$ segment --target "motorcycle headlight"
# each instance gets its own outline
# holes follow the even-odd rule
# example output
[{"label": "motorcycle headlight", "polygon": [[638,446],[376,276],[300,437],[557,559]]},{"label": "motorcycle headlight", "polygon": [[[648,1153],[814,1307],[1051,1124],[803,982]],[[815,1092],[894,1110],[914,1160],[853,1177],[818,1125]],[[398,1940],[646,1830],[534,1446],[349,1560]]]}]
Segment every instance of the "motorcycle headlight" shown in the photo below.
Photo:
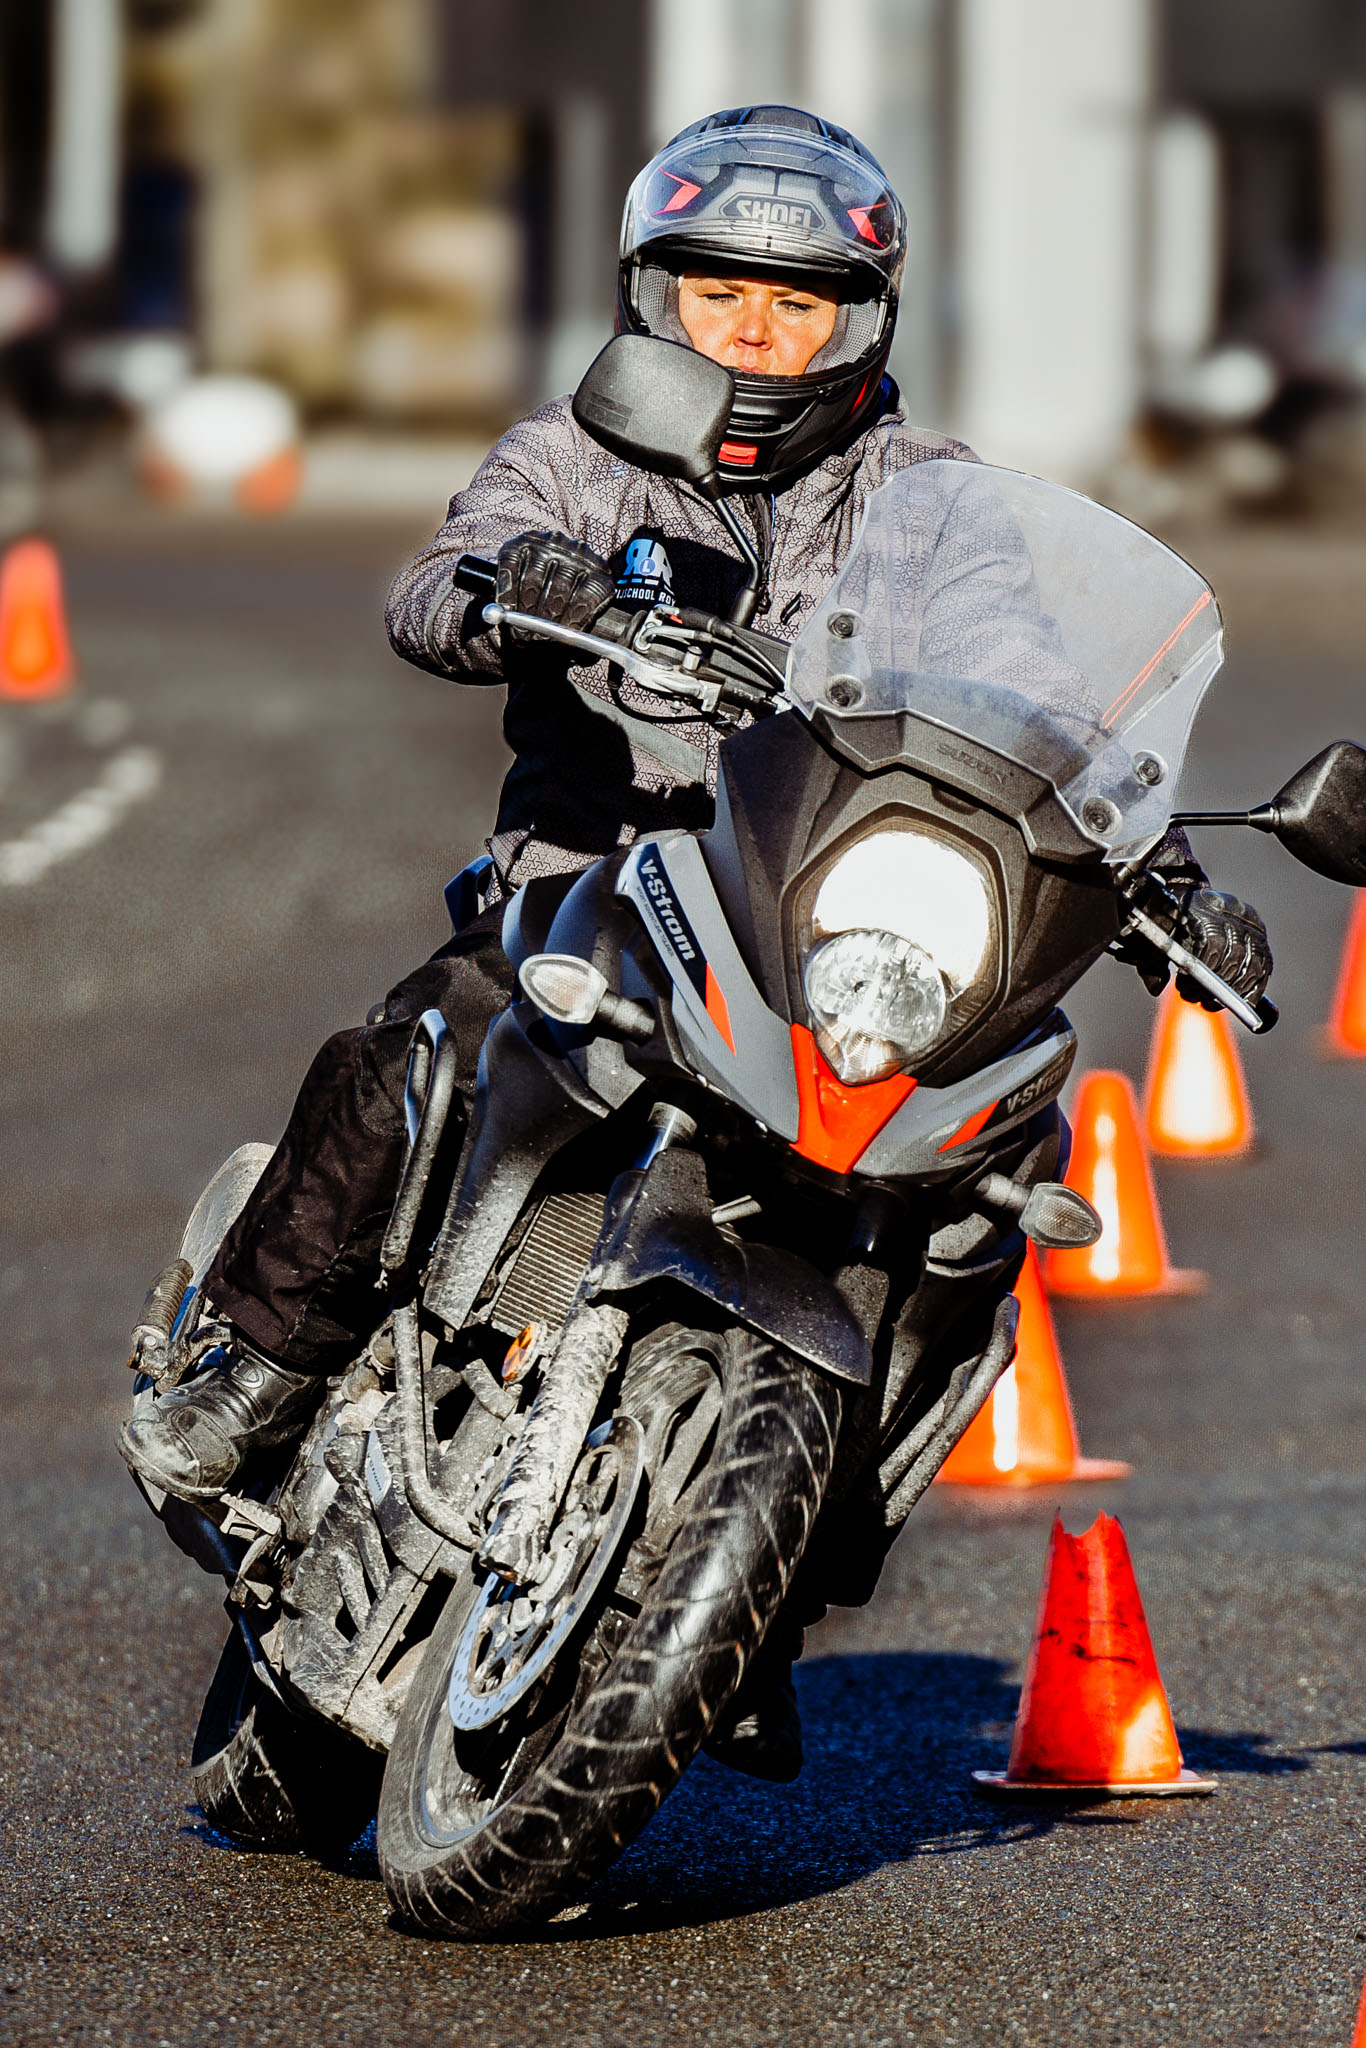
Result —
[{"label": "motorcycle headlight", "polygon": [[821,1051],[839,1077],[850,1084],[874,1080],[907,1065],[928,1050],[944,1032],[952,1002],[967,991],[992,964],[993,899],[978,865],[941,839],[912,831],[875,831],[849,848],[823,878],[815,901],[804,985]]},{"label": "motorcycle headlight", "polygon": [[819,943],[808,958],[803,984],[817,1024],[816,1038],[831,1066],[841,1079],[854,1083],[873,1080],[901,1066],[935,1041],[947,1017],[948,999],[942,976],[922,949],[885,931],[853,930]]}]

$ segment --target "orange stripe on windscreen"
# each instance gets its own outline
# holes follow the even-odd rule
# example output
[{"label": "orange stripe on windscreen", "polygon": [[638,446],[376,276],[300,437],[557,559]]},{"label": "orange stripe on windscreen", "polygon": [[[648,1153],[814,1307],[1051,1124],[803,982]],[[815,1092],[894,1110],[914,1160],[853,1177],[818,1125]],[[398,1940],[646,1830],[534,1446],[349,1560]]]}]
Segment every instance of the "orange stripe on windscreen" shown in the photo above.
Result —
[{"label": "orange stripe on windscreen", "polygon": [[1194,619],[1212,600],[1212,593],[1207,589],[1104,714],[1101,721],[1102,729],[1111,729],[1116,719],[1135,694],[1149,678],[1157,665]]}]

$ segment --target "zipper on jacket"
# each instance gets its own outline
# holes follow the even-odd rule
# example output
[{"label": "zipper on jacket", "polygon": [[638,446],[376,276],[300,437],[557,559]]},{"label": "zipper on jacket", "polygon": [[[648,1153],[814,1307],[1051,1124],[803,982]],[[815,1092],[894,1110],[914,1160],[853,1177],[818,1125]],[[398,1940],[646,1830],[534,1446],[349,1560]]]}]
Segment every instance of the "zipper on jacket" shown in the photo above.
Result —
[{"label": "zipper on jacket", "polygon": [[760,583],[756,607],[756,616],[766,614],[770,608],[769,577],[773,557],[776,520],[776,494],[746,494],[752,498],[753,510],[752,523],[755,529],[760,565]]}]

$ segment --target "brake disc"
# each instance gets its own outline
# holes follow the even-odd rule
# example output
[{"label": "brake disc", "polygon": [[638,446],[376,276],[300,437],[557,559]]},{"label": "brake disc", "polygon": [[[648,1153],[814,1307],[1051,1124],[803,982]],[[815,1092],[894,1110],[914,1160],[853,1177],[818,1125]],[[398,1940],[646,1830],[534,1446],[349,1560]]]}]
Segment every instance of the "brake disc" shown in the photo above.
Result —
[{"label": "brake disc", "polygon": [[551,1532],[542,1576],[531,1586],[512,1585],[494,1573],[486,1579],[467,1621],[454,1658],[448,1694],[449,1719],[457,1730],[475,1730],[499,1720],[541,1678],[584,1614],[599,1584],[618,1554],[644,1472],[644,1435],[634,1418],[620,1414],[590,1433],[566,1492],[565,1504]]}]

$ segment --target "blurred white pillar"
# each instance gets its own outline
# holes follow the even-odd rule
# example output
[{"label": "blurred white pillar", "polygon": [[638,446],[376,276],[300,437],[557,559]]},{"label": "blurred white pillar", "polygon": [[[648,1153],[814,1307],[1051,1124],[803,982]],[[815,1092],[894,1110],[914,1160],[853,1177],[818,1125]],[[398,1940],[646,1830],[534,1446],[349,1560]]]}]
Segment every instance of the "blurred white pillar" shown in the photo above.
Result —
[{"label": "blurred white pillar", "polygon": [[1366,388],[1366,93],[1361,88],[1339,87],[1330,97],[1324,109],[1324,144],[1328,258],[1327,290],[1320,345],[1322,354],[1335,368],[1346,369],[1360,387]]},{"label": "blurred white pillar", "polygon": [[689,122],[734,103],[739,35],[738,9],[744,0],[653,0],[651,29],[650,129],[654,148],[659,147]]},{"label": "blurred white pillar", "polygon": [[1138,398],[1140,385],[1139,291],[1143,210],[1143,134],[1150,63],[1149,0],[961,0],[959,277],[962,329],[958,414],[961,430],[987,460],[1084,482],[1117,453]]},{"label": "blurred white pillar", "polygon": [[122,0],[57,0],[53,8],[53,94],[45,243],[49,255],[58,265],[76,272],[97,269],[112,257],[117,239],[122,89]]},{"label": "blurred white pillar", "polygon": [[1175,113],[1156,124],[1151,143],[1146,334],[1159,364],[1190,361],[1209,347],[1216,319],[1221,255],[1220,179],[1217,140],[1209,122],[1191,113]]},{"label": "blurred white pillar", "polygon": [[554,111],[554,257],[555,305],[543,376],[547,396],[574,390],[586,368],[611,335],[612,273],[605,256],[613,247],[617,194],[609,193],[609,135],[607,106],[601,98],[573,93],[559,102]]},{"label": "blurred white pillar", "polygon": [[[878,125],[882,98],[880,14],[879,0],[807,0],[806,31],[806,74],[803,104],[812,111],[845,127],[862,139],[869,140]],[[902,84],[899,79],[888,82],[894,91]]]}]

